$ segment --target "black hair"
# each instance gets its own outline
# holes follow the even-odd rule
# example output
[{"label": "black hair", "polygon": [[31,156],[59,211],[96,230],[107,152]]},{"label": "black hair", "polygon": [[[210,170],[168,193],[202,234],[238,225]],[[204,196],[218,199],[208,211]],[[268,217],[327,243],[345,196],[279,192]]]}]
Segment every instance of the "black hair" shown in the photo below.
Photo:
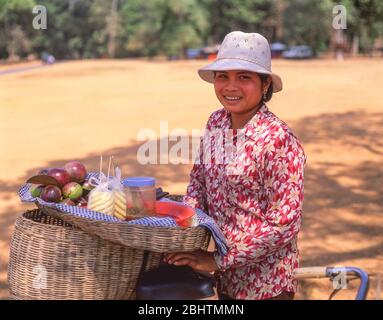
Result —
[{"label": "black hair", "polygon": [[[269,86],[265,96],[263,94],[262,97],[262,102],[266,102],[270,101],[273,95],[273,85],[272,80]],[[265,74],[260,74],[260,73],[258,74],[261,80],[262,86],[265,83],[270,76],[271,75]]]}]

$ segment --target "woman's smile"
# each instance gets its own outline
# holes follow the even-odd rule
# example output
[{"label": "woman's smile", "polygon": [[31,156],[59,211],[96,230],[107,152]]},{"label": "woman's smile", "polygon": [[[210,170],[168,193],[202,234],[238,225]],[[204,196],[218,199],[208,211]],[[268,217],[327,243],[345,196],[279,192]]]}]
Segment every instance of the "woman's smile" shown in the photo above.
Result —
[{"label": "woman's smile", "polygon": [[223,96],[227,103],[232,104],[236,104],[243,99],[241,96],[223,95],[225,96]]}]

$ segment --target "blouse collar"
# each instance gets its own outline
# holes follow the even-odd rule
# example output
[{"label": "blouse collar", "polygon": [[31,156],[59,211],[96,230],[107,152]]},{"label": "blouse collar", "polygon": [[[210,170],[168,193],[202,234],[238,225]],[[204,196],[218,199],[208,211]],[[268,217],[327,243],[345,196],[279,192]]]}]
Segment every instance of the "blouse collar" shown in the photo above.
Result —
[{"label": "blouse collar", "polygon": [[[241,130],[243,130],[247,136],[248,134],[249,133],[253,133],[255,128],[258,126],[260,120],[264,118],[265,115],[269,110],[266,104],[264,102],[263,104],[256,113],[245,125]],[[228,112],[225,108],[225,117],[222,126],[225,129],[229,129],[231,126],[231,119],[230,112]]]}]

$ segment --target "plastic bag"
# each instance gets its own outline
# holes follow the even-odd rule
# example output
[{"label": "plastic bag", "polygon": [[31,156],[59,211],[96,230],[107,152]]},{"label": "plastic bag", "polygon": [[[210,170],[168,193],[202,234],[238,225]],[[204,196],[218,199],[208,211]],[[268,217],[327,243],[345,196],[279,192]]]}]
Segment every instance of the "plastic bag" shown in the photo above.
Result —
[{"label": "plastic bag", "polygon": [[114,177],[105,176],[101,171],[100,174],[99,179],[93,178],[90,179],[89,183],[96,187],[90,192],[88,203],[88,209],[111,215],[123,220],[127,219],[126,218],[126,199],[123,186],[121,182],[121,171],[118,167],[114,170],[116,173]]},{"label": "plastic bag", "polygon": [[89,195],[88,204],[87,208],[92,210],[111,215],[113,215],[115,206],[114,203],[114,197],[112,192],[109,187],[110,183],[109,177],[107,177],[101,172],[98,179],[93,177],[88,182],[96,187],[90,191]]},{"label": "plastic bag", "polygon": [[121,172],[120,168],[117,167],[115,170],[116,172],[115,176],[110,180],[110,189],[111,189],[114,201],[114,208],[113,215],[117,217],[118,218],[125,220],[127,215],[126,212],[126,198],[123,185],[121,182]]}]

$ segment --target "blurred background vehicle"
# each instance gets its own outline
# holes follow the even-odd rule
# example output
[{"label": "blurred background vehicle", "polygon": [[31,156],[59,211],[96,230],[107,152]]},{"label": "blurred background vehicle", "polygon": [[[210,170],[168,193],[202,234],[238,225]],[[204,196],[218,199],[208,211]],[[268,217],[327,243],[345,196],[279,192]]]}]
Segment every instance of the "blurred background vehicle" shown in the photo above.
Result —
[{"label": "blurred background vehicle", "polygon": [[51,64],[55,63],[55,58],[52,54],[45,52],[43,52],[41,56],[41,61],[42,59],[43,64]]},{"label": "blurred background vehicle", "polygon": [[189,59],[197,59],[201,57],[201,49],[199,48],[191,48],[186,50],[186,58]]},{"label": "blurred background vehicle", "polygon": [[221,45],[217,44],[215,45],[207,46],[199,48],[190,48],[186,50],[186,58],[189,59],[203,59],[214,60],[216,57],[220,46]]},{"label": "blurred background vehicle", "polygon": [[282,57],[286,59],[303,59],[312,58],[314,57],[314,53],[312,48],[310,46],[304,45],[301,45],[297,46],[293,46],[291,47],[287,50],[282,53]]},{"label": "blurred background vehicle", "polygon": [[272,58],[277,58],[281,57],[283,52],[285,51],[287,47],[284,43],[278,42],[273,42],[275,43],[271,43],[270,46],[271,54]]}]

